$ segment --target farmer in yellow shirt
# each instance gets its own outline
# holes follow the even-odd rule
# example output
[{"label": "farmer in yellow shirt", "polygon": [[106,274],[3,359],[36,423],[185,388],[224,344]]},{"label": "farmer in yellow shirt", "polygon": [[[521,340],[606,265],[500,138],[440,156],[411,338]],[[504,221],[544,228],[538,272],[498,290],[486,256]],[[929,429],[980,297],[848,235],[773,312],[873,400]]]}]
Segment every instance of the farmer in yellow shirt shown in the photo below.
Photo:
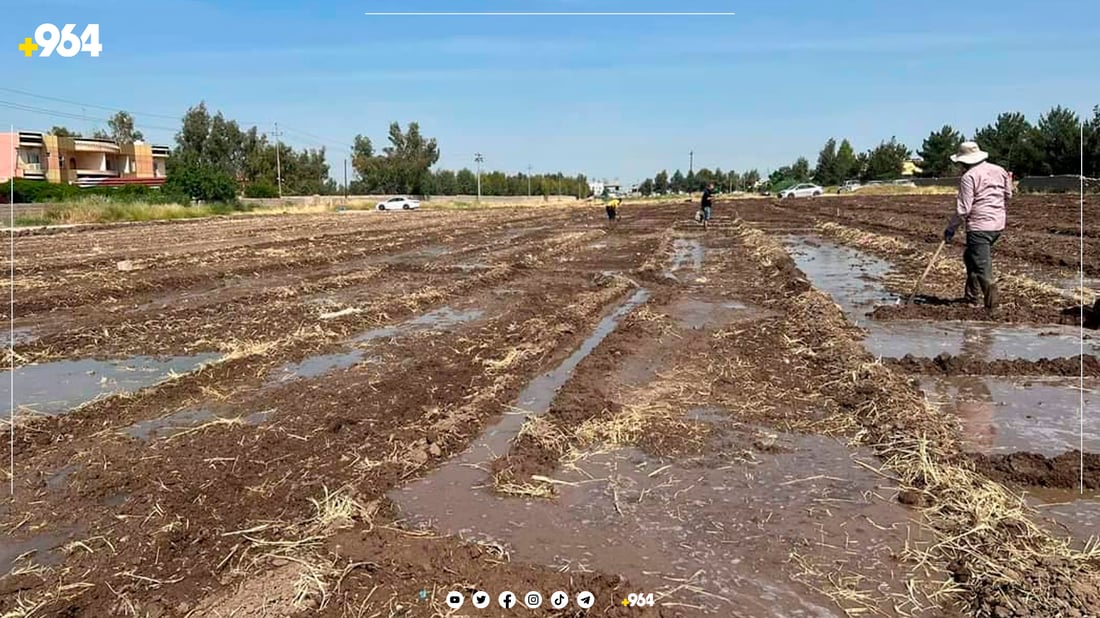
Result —
[{"label": "farmer in yellow shirt", "polygon": [[621,199],[618,197],[613,197],[606,205],[606,211],[609,221],[616,221],[618,218],[618,208],[621,203]]}]

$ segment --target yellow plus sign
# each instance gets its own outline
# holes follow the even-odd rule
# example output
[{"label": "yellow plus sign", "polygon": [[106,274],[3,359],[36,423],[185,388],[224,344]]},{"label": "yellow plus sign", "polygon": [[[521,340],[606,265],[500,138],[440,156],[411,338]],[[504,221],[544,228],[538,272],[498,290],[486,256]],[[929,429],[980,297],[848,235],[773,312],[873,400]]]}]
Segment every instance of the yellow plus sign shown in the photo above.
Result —
[{"label": "yellow plus sign", "polygon": [[18,46],[18,49],[24,53],[25,57],[29,57],[32,56],[33,52],[38,50],[39,46],[35,43],[30,39],[32,38],[26,37],[23,43]]},{"label": "yellow plus sign", "polygon": [[624,598],[621,603],[624,606],[629,606],[629,600]]}]

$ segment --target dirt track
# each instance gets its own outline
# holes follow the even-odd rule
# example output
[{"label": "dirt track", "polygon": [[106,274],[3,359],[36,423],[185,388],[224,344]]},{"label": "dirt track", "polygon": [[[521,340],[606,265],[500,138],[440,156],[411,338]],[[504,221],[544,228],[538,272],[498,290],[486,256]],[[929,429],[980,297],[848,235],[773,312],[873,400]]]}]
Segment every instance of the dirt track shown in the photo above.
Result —
[{"label": "dirt track", "polygon": [[[0,611],[21,615],[109,616],[387,616],[498,615],[496,610],[447,610],[446,591],[592,591],[599,601],[591,611],[532,611],[531,615],[844,615],[843,609],[872,608],[887,615],[981,615],[1030,609],[1025,591],[1046,586],[1059,601],[1046,609],[1097,611],[1096,564],[1025,533],[1012,555],[1049,562],[1008,583],[991,581],[944,549],[918,559],[952,528],[939,517],[953,502],[929,479],[908,478],[885,464],[894,446],[916,435],[940,436],[944,465],[971,469],[950,412],[902,414],[885,425],[871,408],[922,406],[907,373],[994,373],[989,364],[897,360],[887,368],[859,349],[860,336],[785,254],[754,236],[756,229],[818,237],[827,221],[919,245],[939,238],[931,200],[847,199],[775,204],[756,200],[718,205],[719,225],[704,234],[690,222],[691,206],[624,207],[625,220],[609,227],[598,207],[245,218],[84,230],[18,238],[15,304],[19,364],[37,364],[33,381],[80,384],[23,403],[15,444],[15,498],[0,506],[0,571]],[[1003,245],[1004,265],[1038,281],[1055,282],[1073,255],[1072,220],[1027,197]],[[1073,322],[1024,285],[994,321],[1054,324]],[[1067,361],[1022,360],[1001,366],[1003,375],[1071,376]],[[624,608],[618,602],[629,592],[653,592],[662,602],[657,609]],[[875,247],[904,276],[920,256]],[[981,546],[999,552],[1001,526],[1023,526],[1012,517],[992,525]],[[957,284],[946,271],[933,276],[927,295],[946,294]],[[171,373],[161,365],[129,357],[178,357]],[[1088,256],[1099,256],[1097,230],[1088,229]],[[147,387],[130,394],[111,392],[126,384]],[[958,593],[939,594],[942,582],[955,582]]]}]

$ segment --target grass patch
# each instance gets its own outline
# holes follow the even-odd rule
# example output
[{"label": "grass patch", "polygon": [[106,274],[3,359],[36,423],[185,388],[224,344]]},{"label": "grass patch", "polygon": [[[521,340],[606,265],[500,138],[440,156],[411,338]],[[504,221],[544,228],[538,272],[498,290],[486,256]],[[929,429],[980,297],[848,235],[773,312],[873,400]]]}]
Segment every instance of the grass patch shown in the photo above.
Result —
[{"label": "grass patch", "polygon": [[33,227],[52,225],[54,222],[44,217],[15,217],[15,227]]},{"label": "grass patch", "polygon": [[957,191],[957,187],[935,186],[916,187],[897,185],[877,185],[873,186],[864,186],[856,191],[846,195],[954,195]]},{"label": "grass patch", "polygon": [[78,224],[187,219],[230,214],[242,211],[243,207],[227,204],[182,205],[176,204],[156,204],[141,202],[116,202],[102,196],[90,196],[77,201],[47,206],[44,217],[34,219],[40,224]]}]

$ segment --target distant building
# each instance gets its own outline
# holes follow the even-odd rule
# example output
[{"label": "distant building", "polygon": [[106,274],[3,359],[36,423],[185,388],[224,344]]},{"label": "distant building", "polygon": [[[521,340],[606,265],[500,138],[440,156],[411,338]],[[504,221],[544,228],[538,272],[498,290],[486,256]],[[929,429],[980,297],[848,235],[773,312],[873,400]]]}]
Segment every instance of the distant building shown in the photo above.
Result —
[{"label": "distant building", "polygon": [[34,131],[20,131],[13,133],[0,133],[0,181],[5,181],[11,176],[13,150],[15,154],[14,169],[15,177],[61,184],[76,184],[82,186],[117,186],[133,184],[159,186],[166,181],[166,164],[169,153],[168,146],[156,146],[140,142],[120,146],[111,140],[77,137],[63,137]]}]

